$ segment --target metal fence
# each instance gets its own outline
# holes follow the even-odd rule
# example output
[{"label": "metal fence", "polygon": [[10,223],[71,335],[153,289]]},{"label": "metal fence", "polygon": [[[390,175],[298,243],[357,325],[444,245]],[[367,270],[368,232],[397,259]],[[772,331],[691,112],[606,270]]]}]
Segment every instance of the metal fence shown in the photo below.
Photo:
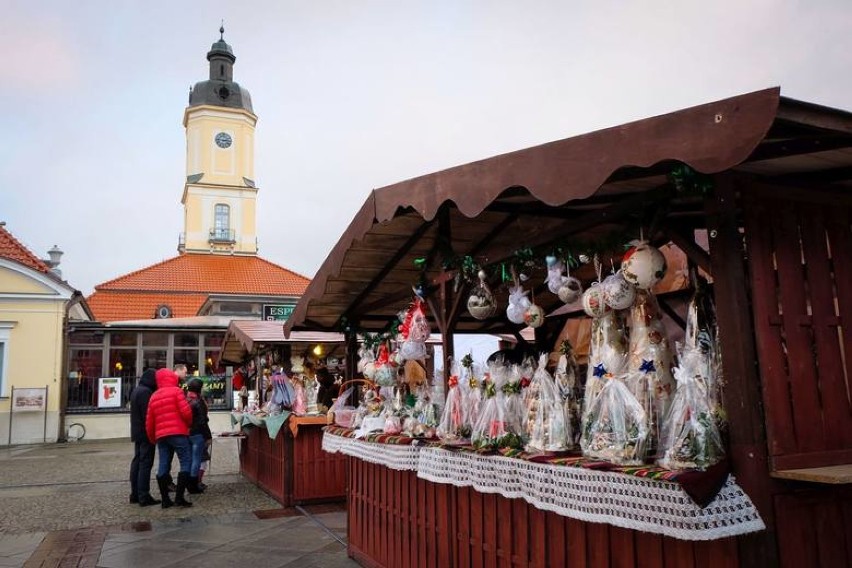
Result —
[{"label": "metal fence", "polygon": [[[120,405],[118,407],[102,408],[98,407],[98,399],[99,377],[89,377],[80,379],[69,379],[67,387],[67,396],[66,413],[122,413],[129,412],[129,404],[131,392],[138,382],[139,377],[121,377]],[[232,404],[231,385],[230,378],[223,376],[209,376],[207,377],[199,377],[204,383],[203,395],[208,404],[209,410],[229,410]]]}]

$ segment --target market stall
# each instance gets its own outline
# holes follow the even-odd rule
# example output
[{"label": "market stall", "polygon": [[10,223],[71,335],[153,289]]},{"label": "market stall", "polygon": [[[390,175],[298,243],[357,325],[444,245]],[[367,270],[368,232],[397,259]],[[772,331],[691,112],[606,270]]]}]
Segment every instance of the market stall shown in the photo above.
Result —
[{"label": "market stall", "polygon": [[[284,329],[340,330],[350,337],[348,363],[355,376],[354,333],[411,333],[400,312],[420,302],[444,341],[443,387],[449,406],[465,372],[453,372],[453,333],[512,333],[522,344],[521,327],[535,327],[535,349],[552,357],[509,379],[509,366],[474,375],[484,401],[498,410],[482,430],[464,423],[464,409],[455,414],[454,440],[420,416],[421,431],[403,426],[413,413],[400,405],[364,403],[360,426],[325,431],[323,446],[330,452],[348,455],[349,554],[366,565],[610,565],[849,565],[852,546],[850,480],[852,416],[849,397],[852,303],[847,283],[852,281],[852,114],[780,97],[779,89],[768,89],[480,161],[373,191],[314,278]],[[558,385],[567,318],[591,319],[588,354],[576,370],[582,392],[573,442],[567,442],[568,410],[553,411],[552,383]],[[688,260],[685,290],[660,289],[665,247],[677,248]],[[383,413],[382,435],[372,434],[371,405]],[[361,352],[371,360],[361,372],[378,373],[378,354]],[[402,385],[388,383],[374,398],[384,398]],[[509,427],[510,416],[523,417],[524,428]],[[512,396],[523,410],[505,411]],[[401,353],[408,336],[392,339]],[[406,359],[393,353],[381,365]],[[552,376],[536,380],[539,369]]]},{"label": "market stall", "polygon": [[[343,336],[335,333],[297,332],[285,339],[280,321],[235,320],[230,324],[222,346],[221,359],[240,366],[242,384],[235,387],[235,404],[231,417],[232,425],[241,429],[240,448],[240,472],[284,506],[339,500],[345,497],[345,464],[343,456],[321,452],[322,428],[327,424],[326,413],[330,402],[320,391],[324,388],[336,391],[343,379]],[[328,381],[328,385],[319,384],[320,380]]]}]

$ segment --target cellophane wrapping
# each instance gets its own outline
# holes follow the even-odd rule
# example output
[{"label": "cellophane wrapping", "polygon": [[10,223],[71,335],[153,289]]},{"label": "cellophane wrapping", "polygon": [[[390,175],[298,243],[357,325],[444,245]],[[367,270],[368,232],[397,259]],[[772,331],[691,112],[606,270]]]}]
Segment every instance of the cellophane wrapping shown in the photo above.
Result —
[{"label": "cellophane wrapping", "polygon": [[457,361],[453,361],[451,372],[448,382],[448,389],[441,418],[436,431],[438,437],[445,442],[456,442],[470,438],[471,429],[465,411],[464,391],[462,385],[464,381],[461,376],[461,367]]},{"label": "cellophane wrapping", "polygon": [[561,398],[566,419],[572,433],[571,446],[579,444],[579,435],[581,427],[582,398],[580,393],[579,374],[578,365],[571,346],[566,339],[560,348],[560,354],[554,374],[554,378],[557,390]]},{"label": "cellophane wrapping", "polygon": [[674,371],[677,382],[677,388],[671,406],[670,412],[664,424],[660,442],[661,457],[657,462],[663,467],[670,469],[704,469],[720,460],[724,455],[724,447],[712,406],[706,378],[703,374],[706,370],[704,355],[697,349],[691,349],[681,354],[680,364]]},{"label": "cellophane wrapping", "polygon": [[645,447],[648,435],[647,422],[644,410],[621,379],[607,375],[604,380],[605,384],[589,409],[582,436],[581,443],[585,456],[622,465],[638,465],[644,462],[646,451]]},{"label": "cellophane wrapping", "polygon": [[525,423],[525,429],[527,442],[525,448],[529,452],[556,452],[568,450],[573,446],[573,436],[570,423],[566,416],[561,395],[553,378],[546,369],[548,354],[542,354],[539,361],[538,366],[525,393],[526,411],[527,419]]},{"label": "cellophane wrapping", "polygon": [[[627,371],[628,347],[622,320],[618,312],[608,311],[602,317],[592,319],[590,345],[589,361],[583,399],[583,409],[581,419],[581,431],[587,431],[590,412],[607,382],[606,376],[621,376]],[[581,437],[580,443],[585,451],[585,438]]]},{"label": "cellophane wrapping", "polygon": [[504,388],[507,383],[508,377],[507,369],[503,365],[501,361],[490,364],[489,369],[489,377],[485,389],[485,401],[479,417],[472,430],[471,439],[474,446],[479,449],[496,449],[504,447],[512,447],[519,448],[523,446],[523,441],[520,425],[507,415]]},{"label": "cellophane wrapping", "polygon": [[629,366],[626,382],[627,386],[645,410],[648,423],[649,439],[647,444],[648,458],[659,458],[658,442],[661,434],[662,424],[668,412],[675,387],[675,383],[671,370],[673,362],[672,352],[656,299],[651,292],[639,289],[633,306],[630,311],[630,351]]}]

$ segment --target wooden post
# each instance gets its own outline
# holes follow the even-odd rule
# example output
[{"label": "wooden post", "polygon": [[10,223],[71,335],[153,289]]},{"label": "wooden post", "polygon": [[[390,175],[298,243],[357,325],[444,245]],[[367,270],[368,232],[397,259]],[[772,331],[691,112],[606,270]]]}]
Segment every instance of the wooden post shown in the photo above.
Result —
[{"label": "wooden post", "polygon": [[730,436],[730,460],[737,480],[755,504],[767,526],[767,531],[738,537],[740,564],[744,566],[777,565],[778,561],[767,447],[753,325],[750,308],[749,289],[745,267],[743,237],[739,230],[735,181],[729,173],[715,176],[715,192],[705,203],[718,326],[725,380],[723,397],[727,413]]}]

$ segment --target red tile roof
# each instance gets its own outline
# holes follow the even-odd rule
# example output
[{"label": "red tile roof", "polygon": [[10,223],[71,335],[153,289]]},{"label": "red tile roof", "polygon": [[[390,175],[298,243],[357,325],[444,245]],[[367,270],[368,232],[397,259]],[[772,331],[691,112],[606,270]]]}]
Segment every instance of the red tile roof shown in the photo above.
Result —
[{"label": "red tile roof", "polygon": [[310,281],[308,278],[259,257],[203,254],[183,254],[95,286],[95,291],[87,300],[97,320],[103,322],[153,318],[156,307],[165,304],[172,308],[173,317],[189,317],[197,315],[198,310],[210,294],[230,294],[268,296],[301,296]]},{"label": "red tile roof", "polygon": [[162,292],[130,292],[106,290],[95,292],[87,298],[87,302],[97,321],[105,322],[116,321],[141,320],[154,318],[156,310],[160,305],[168,305],[172,311],[172,317],[190,317],[195,316],[207,298],[206,294],[186,294]]},{"label": "red tile roof", "polygon": [[50,274],[50,268],[11,234],[4,226],[0,225],[0,258],[5,258],[17,262],[37,271]]}]

